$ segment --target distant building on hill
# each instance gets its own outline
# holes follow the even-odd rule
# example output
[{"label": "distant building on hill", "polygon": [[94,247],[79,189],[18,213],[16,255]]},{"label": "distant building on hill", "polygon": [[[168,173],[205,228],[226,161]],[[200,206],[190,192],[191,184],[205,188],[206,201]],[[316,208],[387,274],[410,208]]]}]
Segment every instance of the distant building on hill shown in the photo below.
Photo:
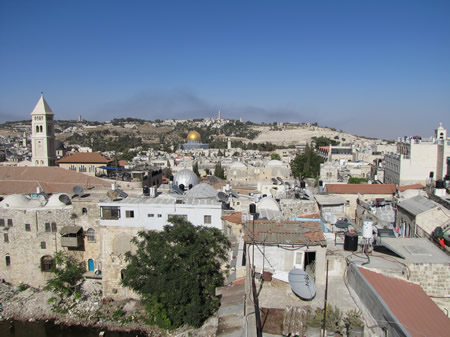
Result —
[{"label": "distant building on hill", "polygon": [[187,137],[187,141],[184,145],[183,143],[183,149],[185,150],[198,149],[209,149],[209,145],[207,144],[202,144],[201,142],[201,138],[200,134],[196,131],[190,131]]}]

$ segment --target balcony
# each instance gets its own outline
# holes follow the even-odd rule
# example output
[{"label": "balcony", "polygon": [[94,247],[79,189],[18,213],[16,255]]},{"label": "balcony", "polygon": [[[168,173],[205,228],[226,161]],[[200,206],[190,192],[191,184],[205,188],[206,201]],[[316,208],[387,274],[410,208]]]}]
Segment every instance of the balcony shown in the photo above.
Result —
[{"label": "balcony", "polygon": [[63,247],[74,248],[79,248],[83,243],[82,231],[82,227],[78,226],[66,226],[61,229],[60,233],[62,237],[61,240],[61,244]]}]

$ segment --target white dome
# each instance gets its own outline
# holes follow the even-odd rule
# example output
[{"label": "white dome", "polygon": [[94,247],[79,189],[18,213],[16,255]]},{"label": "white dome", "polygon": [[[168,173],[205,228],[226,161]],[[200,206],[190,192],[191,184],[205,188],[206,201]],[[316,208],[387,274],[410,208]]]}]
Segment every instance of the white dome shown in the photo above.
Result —
[{"label": "white dome", "polygon": [[246,165],[241,162],[237,161],[233,162],[229,167],[230,169],[241,168],[246,168]]},{"label": "white dome", "polygon": [[190,190],[186,193],[186,197],[190,198],[201,199],[210,198],[214,198],[218,195],[218,191],[214,189],[211,185],[203,183],[197,185]]},{"label": "white dome", "polygon": [[175,174],[174,179],[174,184],[179,187],[179,185],[183,184],[187,190],[191,184],[193,187],[199,183],[197,175],[192,171],[188,169],[183,169]]},{"label": "white dome", "polygon": [[21,208],[38,208],[43,206],[43,205],[40,200],[35,199],[31,199],[21,194],[11,194],[13,195],[6,196],[2,202],[0,204],[4,206],[2,207]]},{"label": "white dome", "polygon": [[280,211],[280,208],[278,203],[273,198],[269,197],[265,197],[259,201],[256,205],[258,210],[266,209],[276,211]]},{"label": "white dome", "polygon": [[282,161],[278,160],[270,160],[266,165],[266,167],[272,167],[279,166],[284,167],[285,165]]}]

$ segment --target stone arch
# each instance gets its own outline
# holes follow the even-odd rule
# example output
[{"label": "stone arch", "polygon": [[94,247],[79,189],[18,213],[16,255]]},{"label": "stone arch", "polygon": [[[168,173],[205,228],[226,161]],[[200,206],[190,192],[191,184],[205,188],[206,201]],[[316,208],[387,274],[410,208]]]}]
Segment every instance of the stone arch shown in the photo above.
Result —
[{"label": "stone arch", "polygon": [[112,244],[112,248],[113,254],[118,255],[123,255],[127,252],[131,252],[133,255],[136,251],[136,246],[131,243],[132,237],[131,235],[124,233],[119,233],[114,239]]},{"label": "stone arch", "polygon": [[48,255],[46,255],[41,257],[41,271],[44,272],[50,272],[51,268],[55,265],[53,257]]}]

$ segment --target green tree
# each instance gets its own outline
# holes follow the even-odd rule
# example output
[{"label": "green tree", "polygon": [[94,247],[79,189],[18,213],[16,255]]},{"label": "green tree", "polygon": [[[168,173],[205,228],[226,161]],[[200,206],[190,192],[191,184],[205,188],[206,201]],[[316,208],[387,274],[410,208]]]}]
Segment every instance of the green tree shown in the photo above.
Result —
[{"label": "green tree", "polygon": [[297,154],[293,161],[291,163],[291,169],[294,177],[299,178],[303,178],[308,177],[313,178],[317,177],[320,173],[320,165],[323,161],[323,159],[313,151],[309,145],[307,145],[304,152],[301,154]]},{"label": "green tree", "polygon": [[168,179],[173,175],[172,172],[171,168],[169,167],[165,167],[162,171],[164,177]]},{"label": "green tree", "polygon": [[226,259],[230,245],[227,239],[219,229],[201,226],[195,226],[180,217],[173,217],[168,220],[173,224],[166,225],[162,231],[143,231],[138,233],[138,237],[132,240],[137,247],[136,254],[126,253],[126,259],[128,263],[124,273],[123,285],[131,288],[139,294],[149,316],[149,323],[157,325],[162,328],[176,328],[186,324],[198,328],[219,306],[219,300],[215,295],[215,288],[224,285],[224,276],[220,266]]},{"label": "green tree", "polygon": [[193,166],[193,172],[198,176],[196,177],[200,177],[199,168],[198,162],[195,162]]},{"label": "green tree", "polygon": [[49,271],[55,275],[52,279],[48,280],[45,289],[55,292],[61,295],[71,296],[75,290],[75,285],[80,281],[85,270],[80,263],[75,257],[71,256],[64,252],[56,252],[53,257],[54,264]]},{"label": "green tree", "polygon": [[277,153],[272,153],[271,156],[271,160],[281,160],[281,158],[279,154]]},{"label": "green tree", "polygon": [[367,178],[350,177],[348,181],[349,184],[367,184],[369,179]]},{"label": "green tree", "polygon": [[215,176],[222,179],[226,179],[225,172],[224,168],[222,168],[220,160],[215,166],[214,172],[214,176]]}]

